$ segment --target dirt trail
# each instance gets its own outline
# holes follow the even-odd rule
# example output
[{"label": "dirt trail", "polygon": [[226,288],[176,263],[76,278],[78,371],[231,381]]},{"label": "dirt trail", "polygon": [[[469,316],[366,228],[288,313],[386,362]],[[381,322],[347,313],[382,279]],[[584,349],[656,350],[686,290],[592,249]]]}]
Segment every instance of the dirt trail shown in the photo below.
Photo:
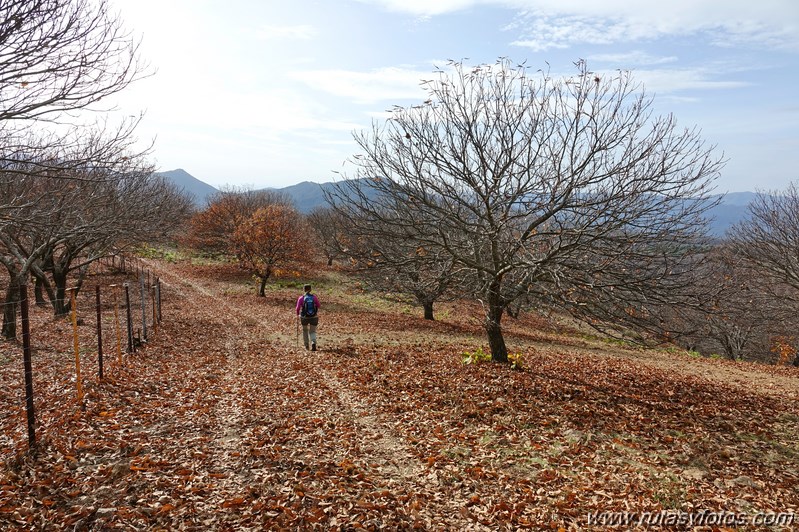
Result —
[{"label": "dirt trail", "polygon": [[[253,448],[261,455],[285,454],[285,447],[289,447],[291,468],[303,470],[333,470],[355,478],[368,471],[369,482],[355,488],[371,494],[382,493],[388,506],[392,497],[407,499],[419,498],[431,514],[441,516],[441,522],[424,522],[425,527],[456,530],[489,530],[479,524],[460,515],[469,497],[443,498],[426,495],[437,493],[439,479],[416,455],[400,435],[390,428],[400,423],[376,414],[376,406],[347,387],[334,373],[317,362],[327,355],[322,351],[312,353],[286,340],[285,330],[294,324],[285,309],[270,305],[262,298],[231,298],[229,283],[188,277],[168,264],[148,260],[148,265],[162,280],[165,285],[179,292],[196,308],[216,308],[229,336],[218,339],[224,355],[224,366],[215,370],[221,375],[218,388],[221,394],[211,414],[217,425],[206,453],[224,475],[217,483],[218,489],[201,510],[222,509],[232,500],[243,498],[253,489],[269,490],[281,480],[278,470],[285,464],[244,461]],[[341,514],[330,523],[346,524],[347,515]],[[398,517],[412,524],[414,515]]]},{"label": "dirt trail", "polygon": [[[313,353],[297,347],[290,303],[285,296],[260,298],[244,292],[235,282],[194,277],[181,267],[152,261],[148,264],[183,301],[181,307],[211,335],[204,349],[214,353],[212,362],[200,367],[191,380],[208,384],[211,400],[203,416],[205,427],[191,418],[175,420],[203,430],[206,438],[198,441],[201,460],[194,459],[194,481],[204,481],[204,496],[190,505],[200,527],[307,527],[320,522],[326,527],[362,525],[379,529],[488,530],[469,510],[475,502],[474,484],[443,475],[430,451],[414,447],[407,422],[364,388],[353,387],[352,375],[341,374],[334,357],[347,357],[347,339],[323,336],[322,351]],[[564,343],[536,344],[535,348],[582,357],[612,358],[705,380],[722,389],[746,389],[767,396],[797,397],[797,380],[744,366],[715,364],[672,354],[575,344]],[[356,326],[353,315],[337,316],[332,312],[325,316],[326,332]],[[342,345],[330,352],[323,349],[337,342]],[[504,507],[498,502],[488,513]],[[359,343],[348,346],[358,352]]]}]

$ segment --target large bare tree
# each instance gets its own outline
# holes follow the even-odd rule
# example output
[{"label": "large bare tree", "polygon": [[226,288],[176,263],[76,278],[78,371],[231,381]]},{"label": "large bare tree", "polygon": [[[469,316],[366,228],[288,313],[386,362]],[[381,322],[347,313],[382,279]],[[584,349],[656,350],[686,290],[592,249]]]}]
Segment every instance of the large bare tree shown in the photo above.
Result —
[{"label": "large bare tree", "polygon": [[628,72],[596,75],[581,61],[574,76],[558,78],[501,60],[494,65],[469,66],[455,62],[423,84],[429,98],[420,105],[393,108],[390,118],[354,135],[361,151],[350,160],[354,168],[329,196],[330,205],[356,225],[355,231],[368,236],[412,242],[433,257],[447,256],[467,276],[464,283],[485,308],[484,326],[494,361],[507,361],[507,351],[500,319],[517,302],[533,298],[541,304],[558,305],[596,325],[598,319],[634,318],[640,323],[650,300],[659,303],[676,298],[683,274],[693,266],[693,247],[704,234],[709,192],[723,162],[693,129],[679,128],[673,115],[654,116],[650,99]]},{"label": "large bare tree", "polygon": [[[748,217],[734,226],[728,234],[733,250],[746,261],[763,285],[768,287],[766,295],[771,302],[771,317],[774,322],[787,311],[790,316],[795,316],[799,305],[799,189],[796,183],[791,183],[784,191],[759,192],[748,208]],[[799,347],[799,342],[791,332],[792,327],[783,327],[783,336],[793,337],[794,347]],[[799,366],[799,357],[795,357],[794,364]],[[773,312],[776,308],[781,312]]]},{"label": "large bare tree", "polygon": [[138,55],[139,43],[125,29],[121,21],[112,10],[108,0],[4,0],[0,5],[0,121],[37,119],[58,120],[67,112],[91,107],[103,99],[124,89],[133,81],[145,74],[146,70]]},{"label": "large bare tree", "polygon": [[[65,235],[83,222],[52,224],[60,216],[74,215],[76,206],[90,203],[96,196],[80,197],[73,206],[63,204],[64,198],[72,193],[63,181],[82,181],[93,185],[102,180],[112,187],[119,185],[118,176],[140,163],[148,150],[133,152],[134,132],[140,117],[126,118],[111,126],[107,118],[88,125],[81,111],[106,111],[98,104],[150,72],[138,56],[139,43],[125,29],[107,0],[7,0],[0,3],[0,189],[0,239],[2,243],[2,260],[10,276],[7,310],[14,308],[15,292],[38,262],[52,254],[53,247],[66,245]],[[10,324],[8,314],[4,322],[4,334],[13,336]],[[84,235],[92,225],[86,222]]]},{"label": "large bare tree", "polygon": [[[57,174],[68,167],[79,170],[90,164],[96,168],[126,156],[135,129],[141,117],[128,117],[111,126],[106,118],[91,124],[91,114],[81,115],[81,111],[107,111],[99,103],[128,87],[134,81],[151,73],[139,56],[139,42],[127,31],[107,0],[9,0],[0,3],[0,163],[5,179],[36,173],[47,177],[53,169]],[[16,209],[16,204],[0,204],[0,212]]]}]

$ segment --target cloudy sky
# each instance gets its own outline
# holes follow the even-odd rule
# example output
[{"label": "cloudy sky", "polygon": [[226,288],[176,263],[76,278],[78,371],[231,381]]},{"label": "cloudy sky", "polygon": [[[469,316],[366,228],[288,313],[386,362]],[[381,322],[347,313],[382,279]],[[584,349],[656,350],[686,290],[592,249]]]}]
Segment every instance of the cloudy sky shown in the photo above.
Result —
[{"label": "cloudy sky", "polygon": [[161,171],[182,168],[208,184],[280,187],[304,181],[322,182],[337,179],[345,159],[357,152],[351,132],[366,128],[394,105],[409,105],[426,99],[418,83],[451,58],[468,64],[493,63],[501,56],[561,75],[574,73],[573,62],[585,58],[593,71],[628,69],[654,98],[657,113],[674,113],[680,126],[699,126],[705,139],[729,159],[718,185],[719,191],[778,189],[799,178],[799,3],[795,0],[672,0],[666,3],[631,0],[144,0],[112,0],[129,28],[142,38],[142,54],[157,72],[120,95],[119,108],[124,113],[146,112],[139,134],[143,140],[155,140],[154,160]]}]

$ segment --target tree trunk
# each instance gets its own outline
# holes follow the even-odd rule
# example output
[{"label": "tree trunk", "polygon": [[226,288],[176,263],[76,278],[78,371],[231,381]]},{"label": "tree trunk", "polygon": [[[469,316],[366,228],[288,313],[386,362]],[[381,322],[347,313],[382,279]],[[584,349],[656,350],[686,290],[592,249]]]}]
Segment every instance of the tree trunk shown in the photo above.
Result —
[{"label": "tree trunk", "polygon": [[44,297],[44,286],[40,278],[37,277],[35,280],[34,289],[35,304],[38,306],[43,306],[47,304],[47,302]]},{"label": "tree trunk", "polygon": [[265,297],[265,288],[267,281],[267,277],[265,276],[261,277],[258,295],[261,297]]},{"label": "tree trunk", "polygon": [[[49,281],[44,271],[39,267],[32,265],[31,272],[35,279],[36,305],[46,305],[48,299],[55,308],[56,294],[52,285]],[[47,293],[47,300],[44,299],[44,293]]]},{"label": "tree trunk", "polygon": [[65,272],[59,268],[54,268],[52,275],[55,288],[55,297],[52,302],[54,310],[55,316],[59,317],[67,315],[70,311],[69,304],[66,298],[67,280],[67,276]]},{"label": "tree trunk", "polygon": [[2,336],[7,339],[16,339],[17,335],[16,333],[17,329],[16,324],[17,307],[20,297],[20,280],[18,275],[14,275],[10,279],[6,294],[3,316],[2,332]]},{"label": "tree trunk", "polygon": [[504,311],[504,307],[500,294],[500,281],[494,281],[489,289],[488,300],[488,307],[484,326],[487,334],[493,362],[508,362],[508,351],[504,339],[501,326],[501,319]]},{"label": "tree trunk", "polygon": [[265,287],[268,280],[271,275],[272,271],[271,266],[267,267],[265,272],[261,275],[255,274],[260,278],[259,295],[261,297],[265,297]]},{"label": "tree trunk", "polygon": [[331,256],[328,257],[327,266],[330,267],[333,265],[333,257]]},{"label": "tree trunk", "polygon": [[485,327],[487,334],[493,362],[508,362],[508,353],[502,332],[501,325],[497,322],[492,323],[487,320],[485,324]]},{"label": "tree trunk", "polygon": [[424,319],[429,320],[434,320],[433,306],[433,302],[426,302],[422,303],[424,311]]}]

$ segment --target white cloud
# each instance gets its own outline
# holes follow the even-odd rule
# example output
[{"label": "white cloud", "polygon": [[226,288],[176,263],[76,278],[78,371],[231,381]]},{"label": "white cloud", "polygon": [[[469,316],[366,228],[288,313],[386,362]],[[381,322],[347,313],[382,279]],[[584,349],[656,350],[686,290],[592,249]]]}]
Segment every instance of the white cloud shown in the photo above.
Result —
[{"label": "white cloud", "polygon": [[799,4],[793,0],[760,0],[756,2],[749,0],[672,0],[668,2],[632,2],[628,0],[605,0],[601,2],[593,0],[382,0],[359,0],[364,3],[382,6],[386,9],[420,15],[434,15],[454,12],[480,5],[503,6],[507,8],[538,12],[554,15],[580,15],[592,17],[621,18],[654,24],[661,28],[673,28],[726,25],[750,21],[783,27],[792,27],[795,32],[799,21]]},{"label": "white cloud", "polygon": [[517,24],[517,29],[521,30],[524,37],[511,43],[512,45],[529,48],[537,52],[553,48],[565,48],[578,43],[585,43],[597,45],[609,44],[623,40],[629,40],[633,41],[652,36],[652,30],[645,30],[627,21],[614,21],[581,16],[549,16],[541,14],[527,14],[523,17],[525,22]]},{"label": "white cloud", "polygon": [[261,26],[256,33],[256,38],[262,40],[269,40],[276,39],[283,40],[287,39],[306,40],[311,39],[317,35],[317,30],[313,26],[307,25],[298,25],[294,26]]},{"label": "white cloud", "polygon": [[409,99],[418,100],[424,97],[425,93],[420,86],[420,80],[431,78],[431,73],[413,70],[407,68],[387,67],[365,72],[359,72],[344,70],[318,70],[294,72],[290,74],[292,78],[303,82],[313,88],[363,104],[372,104],[384,101],[395,101],[401,99]]},{"label": "white cloud", "polygon": [[717,80],[713,78],[719,74],[710,70],[694,69],[653,69],[649,70],[634,70],[634,79],[642,83],[648,93],[665,94],[688,90],[734,89],[749,86],[747,82],[731,80]]},{"label": "white cloud", "polygon": [[502,4],[502,1],[488,2],[484,0],[358,0],[364,3],[381,5],[385,8],[391,11],[409,13],[415,15],[424,17],[444,14],[459,11],[481,3],[489,3]]},{"label": "white cloud", "polygon": [[521,16],[508,28],[525,32],[514,44],[538,51],[554,48],[564,48],[579,42],[598,44],[653,39],[668,35],[712,34],[714,42],[720,44],[746,43],[799,51],[799,2],[792,0],[674,0],[667,2],[632,2],[627,0],[474,0],[359,0],[366,3],[380,5],[386,9],[427,17],[459,11],[480,5],[491,5],[520,10]]},{"label": "white cloud", "polygon": [[522,37],[511,43],[537,51],[541,51],[553,48],[564,48],[580,43],[603,45],[625,42],[646,42],[669,36],[705,35],[713,44],[725,46],[738,45],[752,45],[777,49],[790,49],[799,50],[799,32],[796,27],[789,24],[767,23],[763,21],[721,17],[713,22],[701,17],[692,18],[684,17],[658,19],[654,16],[626,15],[591,16],[583,14],[553,14],[537,11],[522,13],[518,20],[506,28],[519,31]]},{"label": "white cloud", "polygon": [[655,56],[642,51],[637,50],[625,53],[609,54],[598,54],[590,55],[586,58],[590,63],[595,61],[600,62],[612,63],[615,65],[655,65],[673,63],[679,59],[674,56]]}]

